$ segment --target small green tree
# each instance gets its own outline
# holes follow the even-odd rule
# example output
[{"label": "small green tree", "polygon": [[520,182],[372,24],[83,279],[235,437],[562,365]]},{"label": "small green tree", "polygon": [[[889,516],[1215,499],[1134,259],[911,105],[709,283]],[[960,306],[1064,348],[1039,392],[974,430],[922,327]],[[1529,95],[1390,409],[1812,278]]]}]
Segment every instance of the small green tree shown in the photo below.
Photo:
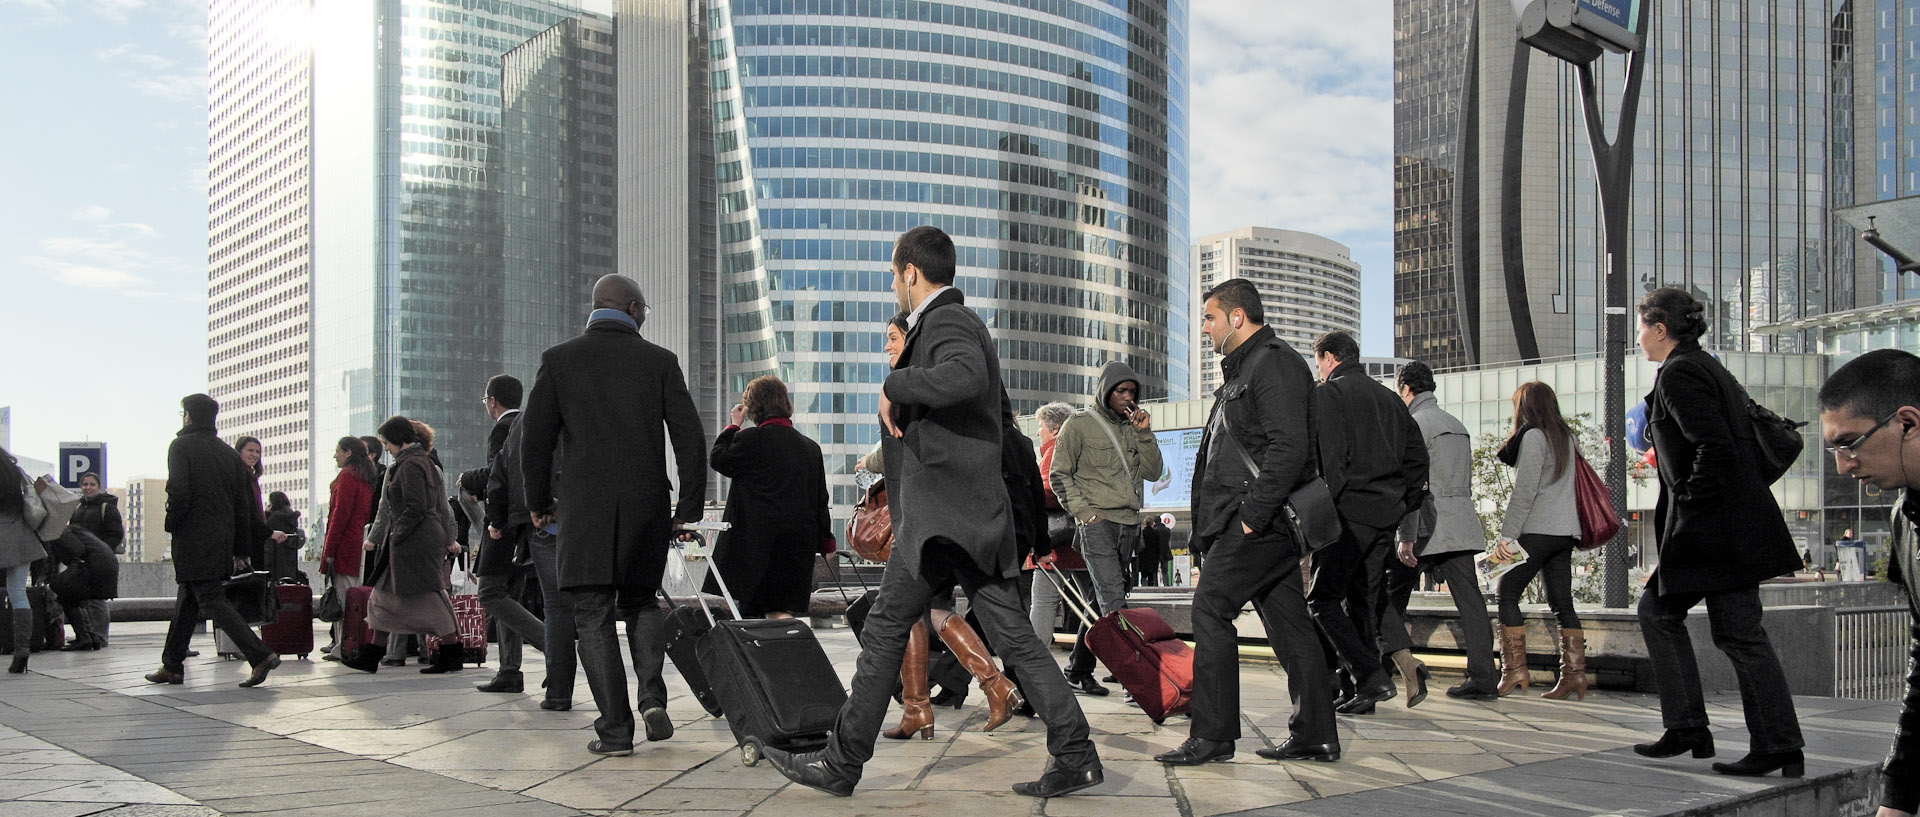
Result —
[{"label": "small green tree", "polygon": [[[1512,432],[1512,420],[1508,419],[1494,432],[1480,435],[1473,449],[1472,477],[1475,506],[1489,548],[1499,539],[1502,520],[1513,489],[1514,470],[1499,460],[1498,453]],[[1573,592],[1576,603],[1597,604],[1603,602],[1603,585],[1601,549],[1575,551],[1573,558]],[[1607,447],[1601,429],[1595,426],[1590,414],[1582,413],[1567,418],[1581,453],[1596,471],[1604,475],[1607,461]],[[1540,582],[1530,582],[1522,599],[1528,603],[1541,603],[1545,600],[1543,586]],[[1637,600],[1642,584],[1631,579],[1628,583],[1631,600]]]}]

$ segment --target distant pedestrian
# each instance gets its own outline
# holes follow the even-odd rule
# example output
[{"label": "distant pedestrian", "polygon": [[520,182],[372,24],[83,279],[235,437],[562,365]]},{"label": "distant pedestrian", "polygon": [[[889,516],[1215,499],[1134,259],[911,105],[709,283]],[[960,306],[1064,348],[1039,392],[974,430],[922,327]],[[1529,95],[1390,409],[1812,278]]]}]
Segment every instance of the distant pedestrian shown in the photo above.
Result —
[{"label": "distant pedestrian", "polygon": [[[823,540],[832,537],[828,492],[820,446],[792,426],[793,407],[785,384],[776,377],[764,375],[748,383],[740,402],[730,410],[729,425],[716,436],[708,459],[716,472],[731,479],[724,518],[731,528],[719,535],[710,559],[746,617],[785,618],[806,614],[814,586],[812,564]],[[710,570],[704,592],[716,594],[721,592]],[[751,422],[753,426],[742,430],[741,422]]]},{"label": "distant pedestrian", "polygon": [[1743,389],[1728,371],[1697,343],[1706,330],[1705,306],[1684,290],[1663,287],[1645,295],[1639,303],[1639,343],[1650,361],[1661,363],[1653,390],[1647,397],[1649,436],[1658,455],[1660,494],[1652,519],[1659,560],[1639,603],[1638,614],[1659,690],[1665,734],[1655,743],[1635,745],[1635,751],[1648,757],[1669,757],[1690,751],[1698,758],[1715,753],[1696,660],[1686,621],[1689,610],[1705,601],[1714,643],[1729,658],[1737,678],[1750,739],[1750,754],[1736,762],[1712,764],[1716,772],[1753,777],[1779,770],[1796,777],[1803,773],[1803,739],[1785,672],[1763,627],[1758,585],[1767,579],[1793,572],[1800,565],[1786,523],[1763,475]]},{"label": "distant pedestrian", "polygon": [[[375,532],[384,556],[370,596],[368,622],[375,630],[396,634],[431,634],[442,638],[426,674],[460,671],[464,654],[447,588],[447,556],[459,548],[446,524],[451,514],[441,471],[430,460],[419,429],[408,418],[396,415],[382,424],[378,433],[386,450],[394,458],[383,494],[385,528]],[[367,653],[350,657],[347,663],[358,669],[369,669],[372,659],[385,652],[376,645],[366,646]]]},{"label": "distant pedestrian", "polygon": [[535,570],[542,596],[543,639],[537,643],[545,664],[543,711],[570,711],[577,670],[577,627],[573,593],[561,589],[557,569],[557,551],[561,527],[556,521],[535,527],[528,510],[520,465],[524,427],[517,412],[509,420],[509,432],[492,463],[486,487],[485,524],[490,542],[512,541],[516,527],[525,529],[524,545]]},{"label": "distant pedestrian", "polygon": [[1557,700],[1576,695],[1583,700],[1586,689],[1584,632],[1572,597],[1572,557],[1578,546],[1581,531],[1574,492],[1575,461],[1578,454],[1577,441],[1560,410],[1555,392],[1545,383],[1535,381],[1522,384],[1513,395],[1514,430],[1497,454],[1500,461],[1516,471],[1493,556],[1499,563],[1523,559],[1500,577],[1497,588],[1503,673],[1497,693],[1504,696],[1516,690],[1524,692],[1529,682],[1524,618],[1518,606],[1527,586],[1536,575],[1541,576],[1549,608],[1554,612],[1559,629],[1560,676],[1555,686],[1541,697]]},{"label": "distant pedestrian", "polygon": [[1171,559],[1169,546],[1170,532],[1160,521],[1158,516],[1147,515],[1143,519],[1140,536],[1140,548],[1134,560],[1135,586],[1156,587],[1163,584],[1162,576],[1165,564]]},{"label": "distant pedestrian", "polygon": [[226,598],[224,581],[234,573],[251,569],[251,554],[260,522],[256,496],[251,487],[255,475],[239,454],[216,437],[217,401],[203,393],[182,399],[183,427],[169,447],[165,530],[172,535],[172,560],[179,589],[161,657],[161,668],[144,676],[149,683],[183,684],[185,660],[193,633],[203,619],[210,619],[241,651],[252,671],[241,687],[258,686],[281,661],[280,656],[270,651]]},{"label": "distant pedestrian", "polygon": [[1920,492],[1920,358],[1902,350],[1884,349],[1865,353],[1834,372],[1819,393],[1822,433],[1838,473],[1873,488],[1901,490],[1901,497],[1890,519],[1893,536],[1888,565],[1898,573],[1911,616],[1910,662],[1903,705],[1897,721],[1893,746],[1882,768],[1883,784],[1878,817],[1912,817],[1920,807]]},{"label": "distant pedestrian", "polygon": [[269,494],[265,521],[268,528],[281,536],[271,538],[266,546],[268,553],[268,564],[263,567],[270,571],[271,580],[306,580],[298,565],[300,552],[306,541],[300,526],[300,512],[292,507],[290,499],[284,492],[274,491]]},{"label": "distant pedestrian", "polygon": [[[1023,570],[1030,571],[1043,566],[1054,570],[1084,596],[1092,598],[1093,582],[1077,546],[1079,527],[1070,513],[1064,508],[1052,486],[1051,467],[1057,448],[1060,429],[1075,412],[1073,405],[1061,402],[1042,405],[1036,413],[1039,429],[1038,468],[1044,479],[1044,496],[1049,535],[1046,547],[1027,559]],[[1043,645],[1051,647],[1060,621],[1060,589],[1053,580],[1029,578],[1029,620]],[[1105,696],[1111,691],[1093,678],[1095,658],[1084,642],[1088,626],[1076,616],[1067,615],[1067,623],[1076,628],[1076,639],[1067,659],[1066,675],[1076,677],[1075,689],[1088,695]]]},{"label": "distant pedestrian", "polygon": [[34,620],[26,591],[33,563],[47,556],[46,552],[34,529],[26,521],[26,496],[38,486],[18,465],[13,455],[0,447],[0,569],[6,570],[6,584],[11,613],[11,628],[13,651],[9,673],[20,674],[27,668]]},{"label": "distant pedestrian", "polygon": [[[325,530],[320,569],[330,580],[331,591],[344,610],[348,591],[361,585],[362,543],[368,538],[366,529],[373,517],[373,493],[377,475],[364,443],[357,437],[348,436],[338,439],[333,458],[339,470],[329,488],[328,517]],[[340,622],[335,622],[331,629],[331,641],[322,651],[324,659],[338,661],[344,657],[341,652]]]},{"label": "distant pedestrian", "polygon": [[96,473],[89,472],[81,474],[80,483],[82,498],[69,523],[88,531],[108,545],[117,554],[125,552],[124,540],[125,534],[122,516],[118,508],[118,497],[105,491],[100,476]]},{"label": "distant pedestrian", "polygon": [[110,620],[107,602],[117,596],[119,565],[110,546],[83,528],[70,524],[60,537],[46,545],[63,569],[51,580],[51,586],[75,631],[75,637],[62,647],[61,651],[90,651],[104,648],[108,642],[107,632]]},{"label": "distant pedestrian", "polygon": [[264,447],[260,439],[250,436],[241,436],[234,441],[234,448],[247,466],[252,478],[249,482],[253,522],[252,531],[248,534],[249,546],[251,550],[250,561],[255,570],[271,571],[274,563],[272,550],[283,543],[287,537],[285,532],[272,529],[266,522],[264,502],[260,480],[264,473]]},{"label": "distant pedestrian", "polygon": [[471,524],[474,541],[480,548],[472,563],[479,580],[478,597],[490,621],[499,629],[500,658],[495,678],[476,688],[482,692],[516,694],[524,691],[521,664],[523,642],[543,652],[547,649],[545,623],[521,604],[528,576],[533,572],[528,548],[532,527],[527,520],[501,528],[490,528],[483,510],[493,463],[498,459],[521,413],[523,386],[519,379],[503,374],[488,379],[483,402],[494,425],[488,436],[487,466],[475,470],[474,480],[462,479],[463,493],[474,497]]},{"label": "distant pedestrian", "polygon": [[[700,521],[707,477],[704,430],[676,356],[640,336],[649,309],[637,283],[623,276],[607,274],[596,282],[585,332],[545,350],[522,419],[521,469],[532,525],[543,526],[557,519],[564,531],[557,553],[558,587],[573,593],[579,634],[578,654],[600,713],[588,751],[600,755],[627,755],[633,751],[634,721],[615,626],[616,612],[626,620],[629,647],[641,687],[639,701],[647,739],[658,742],[672,737],[658,631],[666,616],[657,596],[675,524]],[[667,443],[680,472],[677,485],[667,477]]]}]

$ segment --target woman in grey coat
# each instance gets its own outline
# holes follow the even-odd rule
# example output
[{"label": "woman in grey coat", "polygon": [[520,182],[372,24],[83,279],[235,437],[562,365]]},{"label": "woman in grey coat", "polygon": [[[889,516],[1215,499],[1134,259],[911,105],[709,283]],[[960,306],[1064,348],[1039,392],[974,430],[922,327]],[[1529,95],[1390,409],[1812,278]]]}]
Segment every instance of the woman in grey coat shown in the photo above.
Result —
[{"label": "woman in grey coat", "polygon": [[1585,693],[1584,632],[1572,599],[1570,563],[1581,533],[1574,493],[1574,480],[1577,445],[1550,385],[1536,381],[1522,384],[1513,396],[1515,431],[1499,452],[1500,460],[1516,470],[1494,558],[1503,562],[1525,558],[1498,580],[1498,605],[1504,673],[1498,689],[1500,695],[1527,688],[1525,627],[1518,603],[1529,581],[1542,575],[1547,599],[1560,627],[1560,679],[1543,697],[1556,700]]},{"label": "woman in grey coat", "polygon": [[[373,585],[368,620],[373,629],[394,633],[421,633],[442,636],[442,643],[426,673],[457,671],[462,659],[462,649],[446,582],[446,556],[458,549],[444,521],[449,512],[441,470],[433,464],[415,423],[397,415],[380,425],[379,434],[383,446],[395,459],[388,471],[381,510],[386,523],[378,544],[385,548],[384,569]],[[358,669],[369,669],[366,656],[357,655],[346,663]]]},{"label": "woman in grey coat", "polygon": [[25,517],[27,492],[33,489],[33,484],[10,453],[0,447],[0,483],[0,569],[6,570],[6,587],[11,609],[13,656],[7,672],[16,674],[24,672],[29,659],[32,616],[26,591],[32,563],[45,557],[47,553],[36,532],[28,525]]}]

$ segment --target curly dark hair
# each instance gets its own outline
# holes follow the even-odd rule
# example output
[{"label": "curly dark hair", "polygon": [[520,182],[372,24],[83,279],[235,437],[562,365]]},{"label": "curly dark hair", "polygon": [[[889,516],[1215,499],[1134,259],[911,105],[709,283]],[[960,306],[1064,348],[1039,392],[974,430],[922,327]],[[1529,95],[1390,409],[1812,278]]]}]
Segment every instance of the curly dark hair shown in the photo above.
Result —
[{"label": "curly dark hair", "polygon": [[745,407],[747,417],[757,425],[771,418],[791,418],[793,407],[786,385],[777,377],[769,375],[759,377],[750,382],[744,391],[742,401]]}]

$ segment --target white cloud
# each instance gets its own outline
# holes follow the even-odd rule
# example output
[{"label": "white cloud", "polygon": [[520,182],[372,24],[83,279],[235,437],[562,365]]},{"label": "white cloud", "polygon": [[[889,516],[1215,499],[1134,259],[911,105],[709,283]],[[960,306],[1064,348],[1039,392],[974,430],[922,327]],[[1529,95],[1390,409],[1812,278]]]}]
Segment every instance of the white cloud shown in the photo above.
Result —
[{"label": "white cloud", "polygon": [[207,99],[206,79],[203,75],[187,74],[157,74],[138,77],[132,81],[131,86],[141,93],[179,102],[191,102],[204,104]]},{"label": "white cloud", "polygon": [[105,221],[112,213],[112,209],[99,205],[89,205],[74,212],[70,217],[77,221],[100,222]]},{"label": "white cloud", "polygon": [[146,52],[131,44],[127,44],[108,49],[101,49],[95,52],[96,58],[103,62],[152,71],[162,70],[173,67],[175,61],[166,57]]},{"label": "white cloud", "polygon": [[46,259],[28,259],[44,261],[55,270],[55,280],[64,285],[90,289],[125,289],[144,285],[148,282],[142,277],[120,270],[76,264]]},{"label": "white cloud", "polygon": [[[45,272],[55,283],[84,289],[113,290],[132,297],[169,297],[154,288],[152,273],[170,271],[180,265],[155,256],[135,243],[159,235],[151,226],[135,222],[97,223],[91,235],[54,236],[41,239],[38,245],[39,253],[20,259],[25,266]],[[83,214],[105,213],[108,209],[97,205],[81,210]]]},{"label": "white cloud", "polygon": [[1209,0],[1193,4],[1191,133],[1193,226],[1195,236],[1251,225],[1298,229],[1341,237],[1352,244],[1391,239],[1392,70],[1391,5],[1386,3],[1355,3],[1329,15],[1324,4],[1293,0]]}]

